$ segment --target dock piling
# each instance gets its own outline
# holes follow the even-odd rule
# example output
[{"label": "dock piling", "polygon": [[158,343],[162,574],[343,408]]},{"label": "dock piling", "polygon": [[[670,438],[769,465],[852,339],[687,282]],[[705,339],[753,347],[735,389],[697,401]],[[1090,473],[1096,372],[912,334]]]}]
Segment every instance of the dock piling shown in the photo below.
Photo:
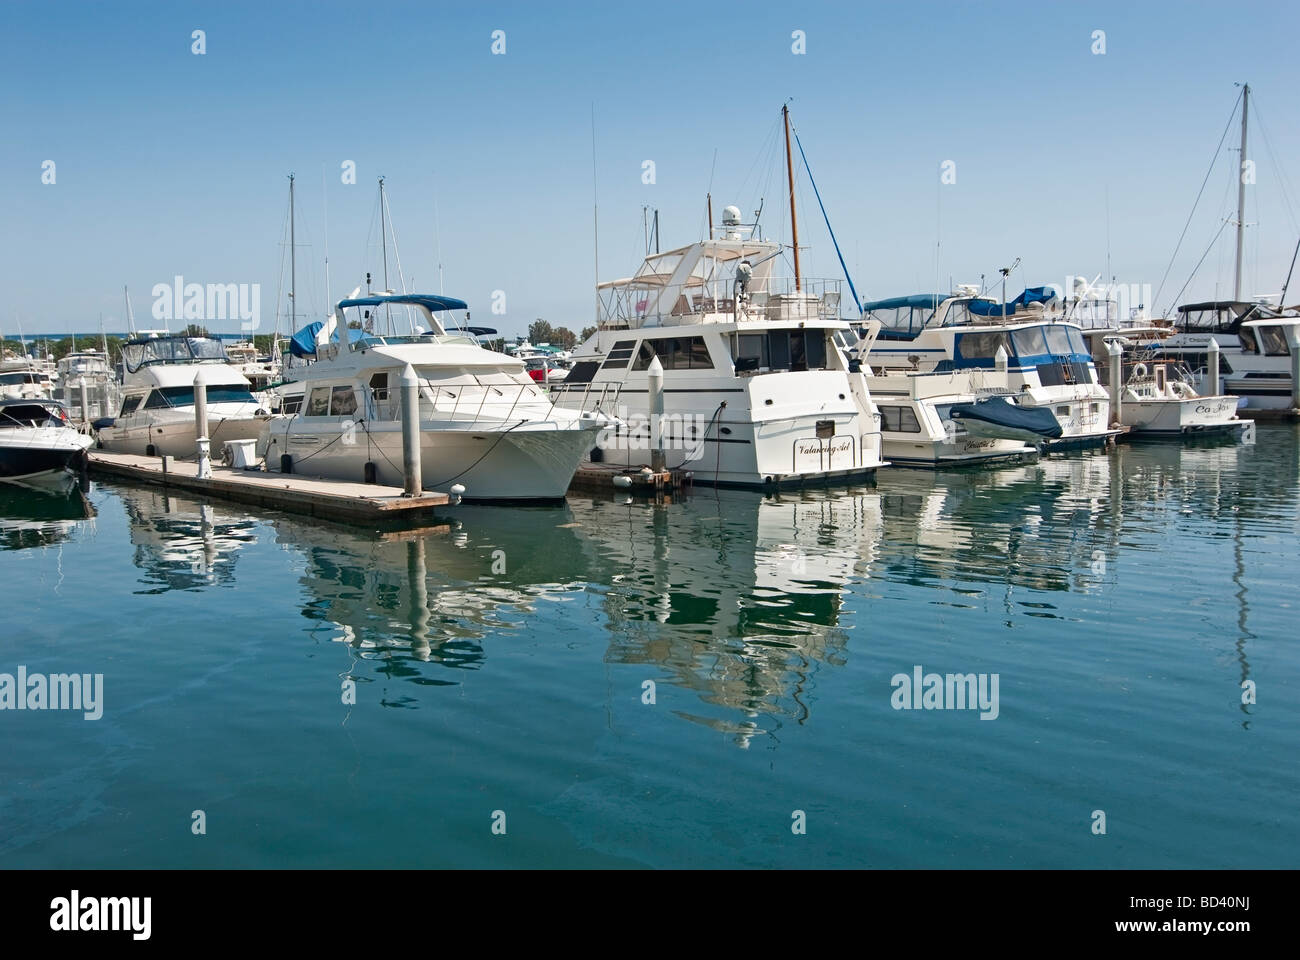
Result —
[{"label": "dock piling", "polygon": [[1290,357],[1292,396],[1292,414],[1300,414],[1300,325],[1293,323],[1284,326]]},{"label": "dock piling", "polygon": [[650,421],[651,463],[651,470],[657,474],[665,470],[665,459],[662,436],[662,422],[664,411],[663,382],[663,367],[657,355],[650,363],[647,371]]},{"label": "dock piling", "polygon": [[210,446],[208,431],[206,380],[203,368],[199,366],[193,383],[194,391],[195,422],[198,468],[198,477],[202,479],[211,478]]},{"label": "dock piling", "polygon": [[1221,393],[1220,386],[1220,348],[1215,338],[1211,336],[1207,351],[1207,364],[1208,368],[1207,379],[1208,390],[1207,395],[1216,396]]},{"label": "dock piling", "polygon": [[1111,398],[1111,414],[1110,421],[1113,426],[1122,423],[1122,411],[1123,371],[1122,364],[1123,348],[1117,343],[1112,340],[1107,342],[1107,349],[1110,361],[1109,378],[1109,383]]},{"label": "dock piling", "polygon": [[422,493],[422,471],[419,426],[419,381],[412,365],[408,363],[401,374],[401,403],[404,488],[403,497],[419,497]]}]

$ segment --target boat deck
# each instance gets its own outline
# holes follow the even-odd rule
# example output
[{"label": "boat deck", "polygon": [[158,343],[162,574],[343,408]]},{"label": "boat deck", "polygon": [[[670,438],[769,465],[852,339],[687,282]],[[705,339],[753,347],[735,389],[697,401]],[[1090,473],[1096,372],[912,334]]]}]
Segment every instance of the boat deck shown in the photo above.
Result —
[{"label": "boat deck", "polygon": [[435,508],[447,505],[451,499],[446,493],[427,491],[421,497],[403,498],[401,488],[303,476],[236,469],[213,464],[210,478],[199,478],[197,462],[155,457],[109,453],[93,449],[89,454],[88,470],[92,476],[116,478],[169,487],[228,500],[336,521],[359,524],[380,524],[425,520]]}]

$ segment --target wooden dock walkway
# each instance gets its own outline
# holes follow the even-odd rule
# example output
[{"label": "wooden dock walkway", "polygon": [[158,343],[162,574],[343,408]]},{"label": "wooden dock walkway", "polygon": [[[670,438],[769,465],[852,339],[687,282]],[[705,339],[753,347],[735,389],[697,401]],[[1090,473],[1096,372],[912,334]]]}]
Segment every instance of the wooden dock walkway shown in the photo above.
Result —
[{"label": "wooden dock walkway", "polygon": [[427,520],[435,508],[447,505],[451,498],[445,493],[427,491],[418,498],[403,498],[401,487],[395,487],[329,480],[307,476],[235,469],[213,463],[210,478],[198,478],[198,463],[165,458],[118,454],[92,450],[89,455],[88,471],[93,476],[125,479],[340,522],[359,524],[382,524]]}]

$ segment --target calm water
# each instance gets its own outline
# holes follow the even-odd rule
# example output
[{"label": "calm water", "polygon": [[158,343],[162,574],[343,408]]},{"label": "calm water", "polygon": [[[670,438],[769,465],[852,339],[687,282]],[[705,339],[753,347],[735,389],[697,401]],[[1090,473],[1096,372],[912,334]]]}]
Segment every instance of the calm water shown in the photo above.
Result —
[{"label": "calm water", "polygon": [[[16,496],[0,497],[1,671],[103,673],[104,717],[93,722],[71,712],[0,711],[0,867],[486,866],[1295,867],[1300,861],[1300,653],[1296,642],[1300,443],[1293,427],[1263,427],[1253,447],[1138,446],[996,471],[938,474],[885,471],[873,487],[780,496],[705,491],[670,507],[580,497],[559,508],[450,508],[448,529],[385,537],[126,486],[95,485],[89,520]],[[1000,714],[990,721],[971,710],[893,710],[891,677],[924,671],[997,674]],[[1242,705],[1242,680],[1257,684],[1257,704]],[[1106,835],[1093,835],[1093,810],[1105,811]],[[206,835],[191,832],[194,810],[205,811]],[[806,817],[806,835],[792,833],[794,810]],[[505,835],[493,834],[494,810],[505,814]]]}]

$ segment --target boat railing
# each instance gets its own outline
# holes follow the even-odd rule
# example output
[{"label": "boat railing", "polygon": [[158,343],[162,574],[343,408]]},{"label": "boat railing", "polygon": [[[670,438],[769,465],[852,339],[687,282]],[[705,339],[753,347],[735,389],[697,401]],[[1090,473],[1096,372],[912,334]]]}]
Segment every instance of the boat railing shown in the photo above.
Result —
[{"label": "boat railing", "polygon": [[794,278],[769,278],[752,280],[745,291],[740,291],[733,277],[707,282],[692,278],[680,284],[658,285],[632,283],[609,287],[601,292],[599,319],[601,328],[632,328],[712,322],[774,321],[840,318],[842,280],[803,277],[797,286]]}]

